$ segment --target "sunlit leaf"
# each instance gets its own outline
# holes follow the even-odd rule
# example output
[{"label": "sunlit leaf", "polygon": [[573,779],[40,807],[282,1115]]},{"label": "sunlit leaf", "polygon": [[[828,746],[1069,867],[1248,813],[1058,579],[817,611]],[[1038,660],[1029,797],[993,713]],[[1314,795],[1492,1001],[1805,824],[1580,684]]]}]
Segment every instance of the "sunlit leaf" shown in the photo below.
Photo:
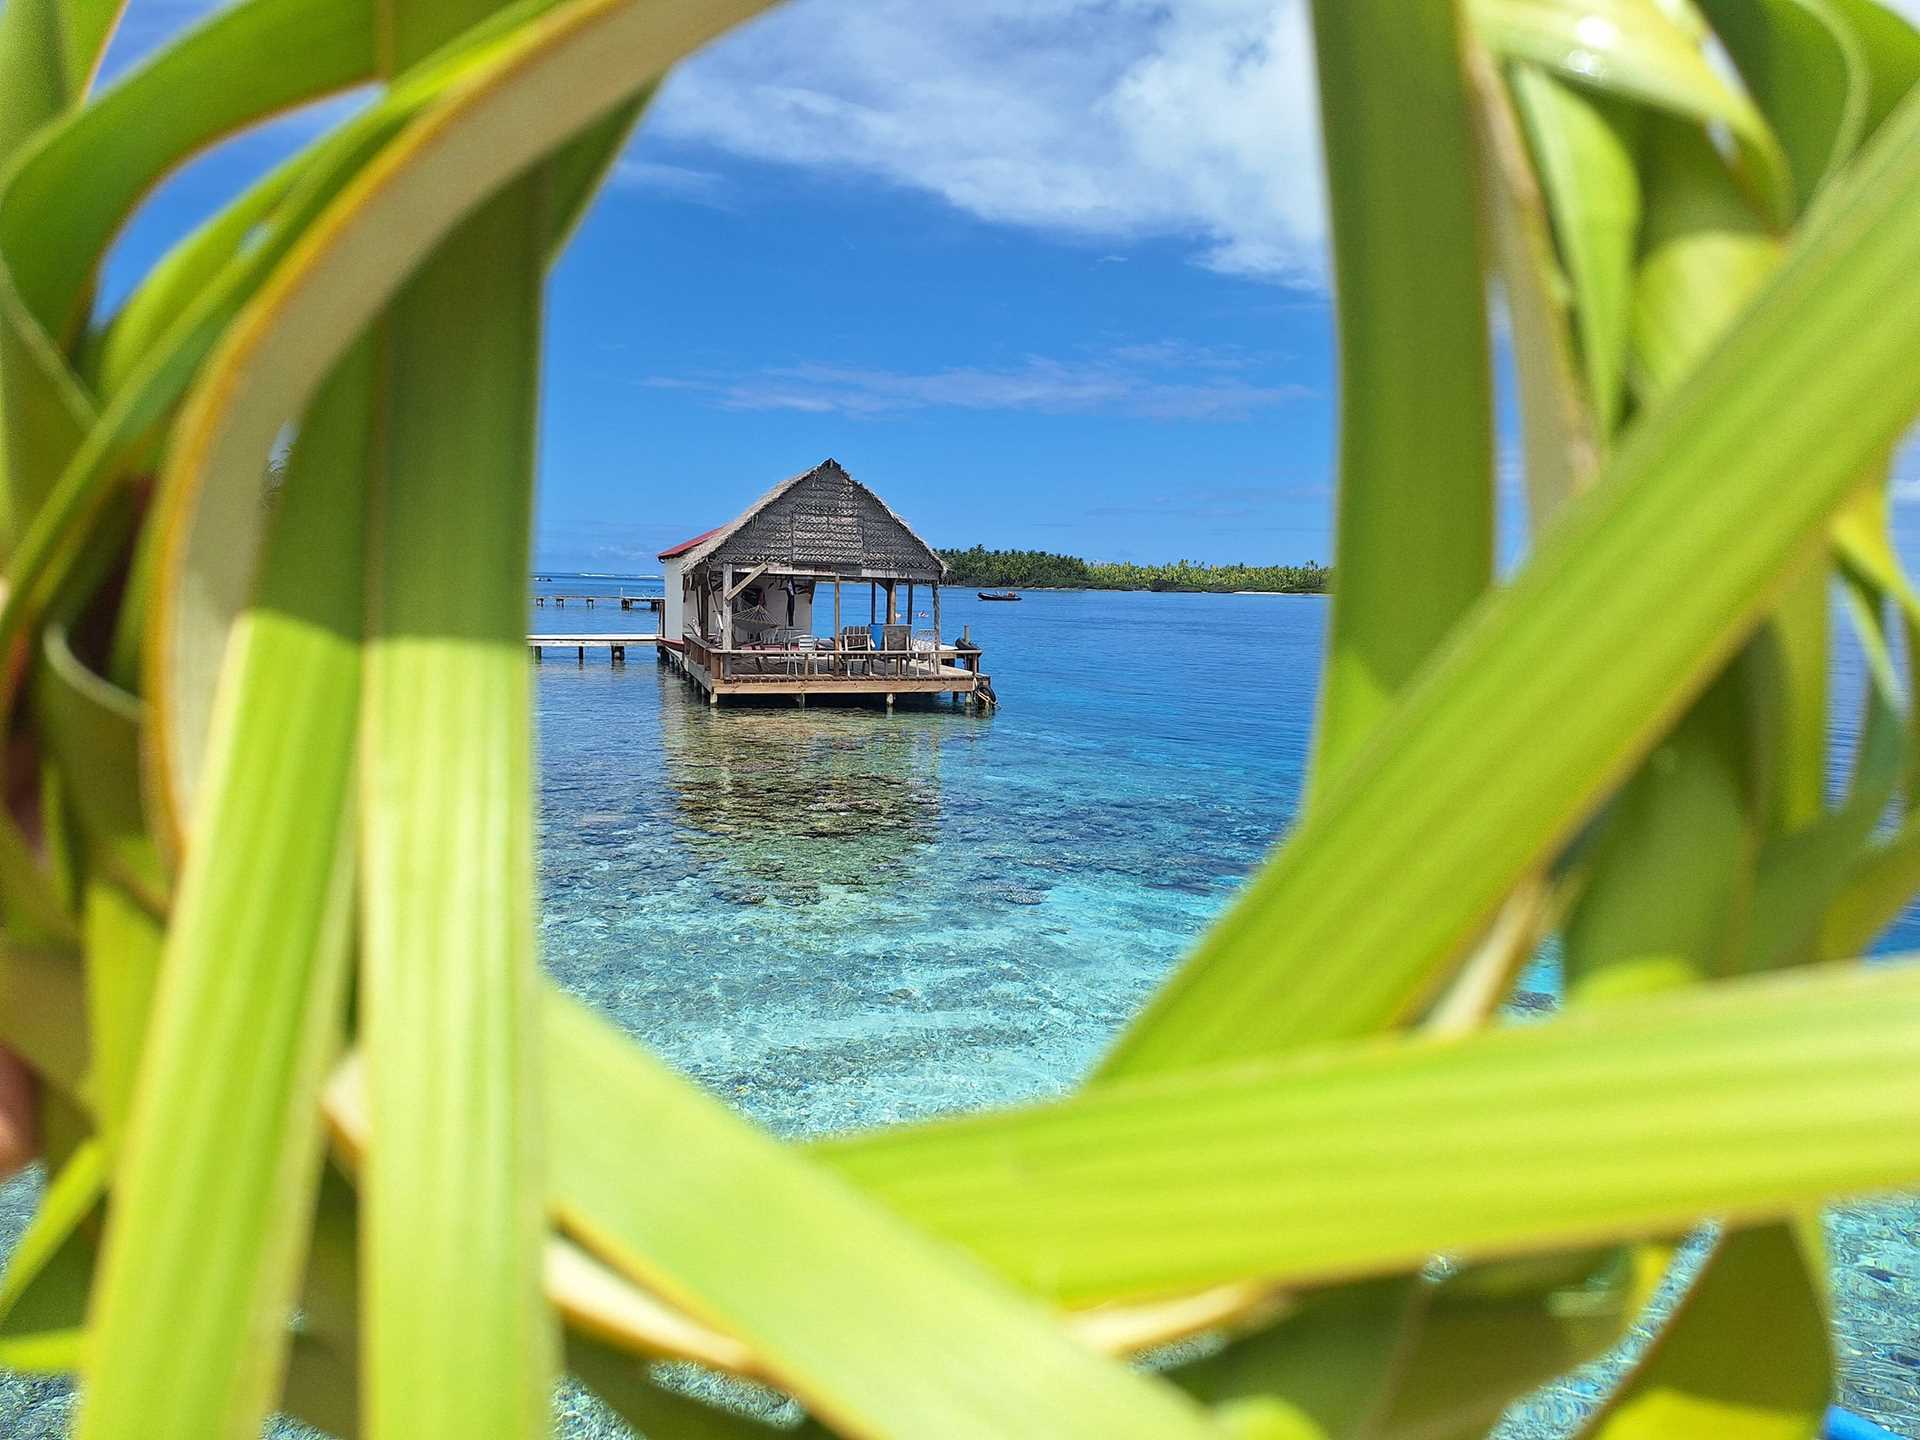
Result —
[{"label": "sunlit leaf", "polygon": [[1821,1196],[1896,1187],[1915,1172],[1920,1089],[1904,1082],[1920,1027],[1920,967],[1789,972],[1572,1012],[1552,1022],[1451,1038],[1374,1039],[1282,1059],[1107,1082],[1052,1104],[819,1143],[814,1150],[866,1191],[1032,1288],[1070,1302],[1164,1292],[1251,1274],[1291,1283],[1419,1267],[1431,1254],[1509,1255],[1635,1235],[1669,1235],[1702,1214],[1780,1215]]},{"label": "sunlit leaf", "polygon": [[[1920,255],[1920,148],[1920,103],[1906,107],[1841,183],[1745,317],[1666,402],[1626,436],[1596,487],[1569,507],[1510,586],[1484,600],[1420,681],[1121,1041],[1108,1064],[1114,1073],[1173,1067],[1197,1057],[1269,1053],[1311,1038],[1363,1033],[1412,1010],[1493,913],[1513,884],[1576,826],[1749,632],[1874,457],[1908,424],[1919,401],[1900,361],[1920,338],[1920,289],[1900,280]],[[1617,578],[1631,564],[1645,583],[1623,588]]]}]

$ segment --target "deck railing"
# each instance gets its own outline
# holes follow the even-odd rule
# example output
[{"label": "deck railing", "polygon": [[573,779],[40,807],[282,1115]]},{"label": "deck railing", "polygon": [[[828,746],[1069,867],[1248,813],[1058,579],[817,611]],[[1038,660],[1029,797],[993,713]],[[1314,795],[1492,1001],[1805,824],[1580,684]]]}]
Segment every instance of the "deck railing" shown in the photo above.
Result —
[{"label": "deck railing", "polygon": [[684,640],[687,657],[721,680],[796,679],[938,678],[955,670],[978,673],[980,649],[948,643],[892,650],[843,648],[830,637],[822,637],[818,646],[792,645],[736,645],[730,649],[689,629]]}]

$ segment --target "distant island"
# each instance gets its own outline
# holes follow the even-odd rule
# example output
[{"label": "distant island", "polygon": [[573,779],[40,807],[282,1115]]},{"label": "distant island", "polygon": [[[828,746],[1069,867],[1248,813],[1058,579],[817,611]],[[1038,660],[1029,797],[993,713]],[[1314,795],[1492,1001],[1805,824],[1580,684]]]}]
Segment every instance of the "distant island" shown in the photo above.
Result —
[{"label": "distant island", "polygon": [[941,552],[949,567],[949,583],[997,589],[1040,588],[1214,592],[1254,591],[1309,594],[1329,591],[1333,570],[1313,562],[1297,565],[1199,564],[1185,560],[1155,565],[1089,561],[1082,558],[1042,551],[988,549],[977,545],[965,550]]}]

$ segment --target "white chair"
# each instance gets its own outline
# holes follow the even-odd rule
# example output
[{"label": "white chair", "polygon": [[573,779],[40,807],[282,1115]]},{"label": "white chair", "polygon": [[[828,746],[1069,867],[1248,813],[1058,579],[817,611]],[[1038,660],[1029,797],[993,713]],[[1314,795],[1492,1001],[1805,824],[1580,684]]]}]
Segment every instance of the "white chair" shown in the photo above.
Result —
[{"label": "white chair", "polygon": [[930,628],[913,632],[910,643],[914,672],[936,677],[939,672],[939,648],[937,636]]}]

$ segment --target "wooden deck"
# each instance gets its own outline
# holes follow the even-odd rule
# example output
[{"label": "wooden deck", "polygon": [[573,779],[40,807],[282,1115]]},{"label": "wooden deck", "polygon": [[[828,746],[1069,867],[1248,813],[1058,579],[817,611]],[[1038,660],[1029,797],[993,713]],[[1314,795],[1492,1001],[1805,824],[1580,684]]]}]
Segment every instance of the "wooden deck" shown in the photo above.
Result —
[{"label": "wooden deck", "polygon": [[740,649],[725,652],[690,637],[680,644],[662,644],[661,658],[681,672],[714,705],[727,698],[789,697],[804,705],[809,697],[880,697],[889,707],[902,695],[944,695],[984,705],[997,704],[988,676],[980,670],[980,651],[975,647],[942,646],[938,655],[863,651]]},{"label": "wooden deck", "polygon": [[988,676],[979,668],[981,652],[975,647],[941,646],[937,665],[927,657],[883,652],[783,651],[749,648],[723,653],[690,640],[677,645],[656,633],[531,633],[525,639],[535,661],[546,658],[546,652],[573,649],[583,665],[588,651],[607,651],[612,664],[624,665],[628,647],[654,647],[660,659],[682,673],[712,704],[729,697],[754,698],[790,697],[803,705],[809,697],[874,696],[891,706],[898,695],[945,695],[989,705],[996,704]]}]

